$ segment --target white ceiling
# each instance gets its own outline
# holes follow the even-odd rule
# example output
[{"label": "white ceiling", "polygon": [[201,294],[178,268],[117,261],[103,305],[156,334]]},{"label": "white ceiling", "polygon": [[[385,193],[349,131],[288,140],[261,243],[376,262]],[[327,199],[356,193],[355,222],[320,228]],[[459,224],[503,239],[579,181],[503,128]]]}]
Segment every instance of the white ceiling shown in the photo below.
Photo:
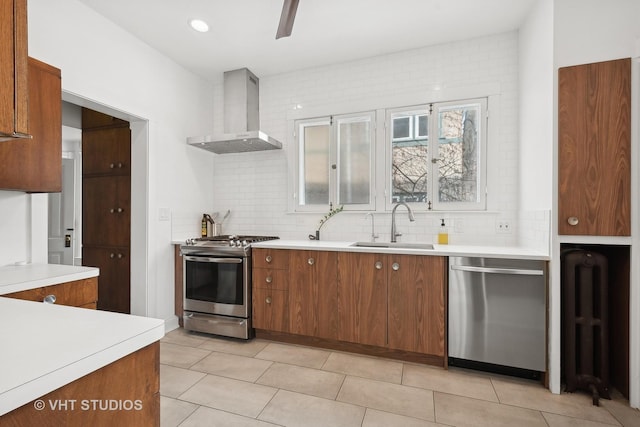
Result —
[{"label": "white ceiling", "polygon": [[[457,40],[461,40],[518,29],[536,0],[300,0],[291,37],[276,40],[275,36],[284,0],[79,0],[193,72],[211,80],[218,80],[224,71],[247,67],[260,77],[301,69],[364,58]],[[188,21],[195,17],[205,20],[211,26],[208,33],[197,33],[188,26]]]}]

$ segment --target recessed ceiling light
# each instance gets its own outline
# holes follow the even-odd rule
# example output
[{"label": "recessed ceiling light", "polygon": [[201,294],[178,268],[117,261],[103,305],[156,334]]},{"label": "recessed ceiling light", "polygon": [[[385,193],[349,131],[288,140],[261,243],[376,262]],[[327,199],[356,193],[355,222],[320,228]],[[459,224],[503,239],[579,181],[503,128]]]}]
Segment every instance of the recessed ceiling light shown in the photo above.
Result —
[{"label": "recessed ceiling light", "polygon": [[199,32],[206,32],[210,29],[209,28],[208,24],[204,21],[199,19],[193,19],[189,21],[189,25],[195,30]]}]

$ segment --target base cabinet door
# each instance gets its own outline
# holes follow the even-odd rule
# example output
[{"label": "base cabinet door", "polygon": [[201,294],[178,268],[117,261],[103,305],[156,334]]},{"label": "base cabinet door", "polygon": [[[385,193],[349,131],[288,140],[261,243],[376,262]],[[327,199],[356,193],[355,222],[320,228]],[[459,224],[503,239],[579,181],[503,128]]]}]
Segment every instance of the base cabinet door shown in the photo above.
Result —
[{"label": "base cabinet door", "polygon": [[279,332],[288,332],[289,325],[288,316],[288,292],[283,290],[275,289],[254,288],[252,296],[253,304],[253,317],[252,322],[254,328]]},{"label": "base cabinet door", "polygon": [[389,255],[388,284],[388,344],[389,348],[433,355],[444,356],[445,350],[445,306],[446,258],[433,256]]},{"label": "base cabinet door", "polygon": [[385,347],[387,336],[387,321],[386,317],[387,307],[387,256],[382,254],[372,254],[341,252],[338,256],[338,317],[339,321],[338,338],[341,341]]},{"label": "base cabinet door", "polygon": [[338,335],[336,271],[337,257],[336,252],[295,250],[290,252],[289,267],[289,327],[290,333],[331,339],[337,339]]},{"label": "base cabinet door", "polygon": [[126,313],[130,313],[130,257],[128,248],[119,248],[83,247],[83,265],[87,266],[98,267],[100,270],[100,278],[98,282],[98,300],[97,309],[102,310]]}]

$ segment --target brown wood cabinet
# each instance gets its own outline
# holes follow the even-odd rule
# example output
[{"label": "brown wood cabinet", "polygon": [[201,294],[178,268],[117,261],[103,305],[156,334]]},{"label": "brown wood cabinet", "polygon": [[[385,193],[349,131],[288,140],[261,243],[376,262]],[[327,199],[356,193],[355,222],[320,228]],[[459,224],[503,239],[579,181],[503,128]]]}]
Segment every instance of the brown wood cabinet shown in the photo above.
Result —
[{"label": "brown wood cabinet", "polygon": [[125,247],[129,246],[131,207],[130,193],[130,176],[98,176],[89,178],[83,180],[83,220],[87,218],[83,223],[83,245],[92,246],[98,245],[107,246],[120,246]]},{"label": "brown wood cabinet", "polygon": [[42,302],[48,296],[55,296],[55,304],[86,308],[95,309],[98,295],[98,278],[95,277],[81,280],[68,282],[6,294],[1,296],[5,297]]},{"label": "brown wood cabinet", "polygon": [[[111,426],[115,425],[128,426],[160,426],[159,342],[156,342],[41,397],[44,402],[56,401],[61,402],[75,401],[73,408],[70,403],[63,409],[51,409],[47,403],[44,410],[37,410],[32,401],[0,417],[0,423],[3,427],[16,426]],[[125,409],[119,410],[107,410],[93,409],[93,401],[102,401],[95,404],[109,405],[113,399]]]},{"label": "brown wood cabinet", "polygon": [[82,108],[83,130],[82,134],[83,162],[83,265],[98,267],[102,273],[99,288],[98,309],[126,313],[130,313],[130,265],[131,191],[131,140],[129,123],[95,111]]},{"label": "brown wood cabinet", "polygon": [[622,59],[613,61],[559,68],[559,96],[558,131],[559,149],[558,170],[559,174],[558,189],[558,233],[562,235],[629,236],[631,212],[630,206],[631,196],[630,190],[631,140],[630,116],[631,108],[631,59]]},{"label": "brown wood cabinet", "polygon": [[16,137],[28,137],[29,132],[28,103],[28,70],[27,4],[26,0],[3,0],[0,4],[0,49],[0,100],[0,141],[6,141]]},{"label": "brown wood cabinet", "polygon": [[325,251],[312,251],[297,250],[290,251],[289,264],[289,329],[291,333],[331,339],[338,339],[337,292],[336,270],[337,266],[337,253]]},{"label": "brown wood cabinet", "polygon": [[388,346],[393,349],[403,350],[440,356],[445,356],[445,288],[447,269],[446,257],[428,256],[396,255],[387,255],[388,287]]},{"label": "brown wood cabinet", "polygon": [[29,57],[28,62],[29,78],[28,89],[30,131],[33,139],[14,139],[3,142],[0,146],[0,157],[4,163],[0,170],[0,188],[11,190],[31,192],[60,192],[62,185],[62,149],[61,132],[62,128],[61,107],[61,70]]},{"label": "brown wood cabinet", "polygon": [[379,346],[385,346],[387,342],[387,288],[388,264],[386,255],[378,254],[339,252],[337,261],[338,287],[337,303],[339,324],[338,339],[342,341]]},{"label": "brown wood cabinet", "polygon": [[252,324],[254,328],[283,332],[289,332],[289,279],[288,275],[289,257],[289,251],[285,250],[259,249],[254,249],[252,253]]},{"label": "brown wood cabinet", "polygon": [[128,247],[109,247],[83,246],[83,264],[100,268],[100,279],[98,283],[98,299],[97,308],[101,310],[114,311],[124,313],[130,313],[130,255]]},{"label": "brown wood cabinet", "polygon": [[259,336],[304,344],[320,346],[440,365],[445,365],[446,257],[296,250],[253,249],[253,326],[260,331]]}]

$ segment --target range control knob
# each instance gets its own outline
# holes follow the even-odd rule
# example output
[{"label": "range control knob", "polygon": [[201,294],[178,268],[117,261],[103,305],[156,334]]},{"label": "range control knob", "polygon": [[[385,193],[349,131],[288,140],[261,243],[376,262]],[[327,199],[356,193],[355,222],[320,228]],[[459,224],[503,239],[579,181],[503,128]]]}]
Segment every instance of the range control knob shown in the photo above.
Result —
[{"label": "range control knob", "polygon": [[243,240],[242,242],[242,246],[244,247],[248,246],[248,244],[247,240]]}]

